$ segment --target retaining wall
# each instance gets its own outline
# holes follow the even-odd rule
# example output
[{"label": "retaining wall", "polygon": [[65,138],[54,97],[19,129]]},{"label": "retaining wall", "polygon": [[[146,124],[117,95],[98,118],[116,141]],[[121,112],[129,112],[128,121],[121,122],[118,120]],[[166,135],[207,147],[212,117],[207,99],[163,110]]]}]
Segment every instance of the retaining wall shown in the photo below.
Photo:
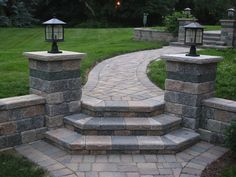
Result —
[{"label": "retaining wall", "polygon": [[139,28],[135,28],[134,31],[134,38],[135,40],[146,41],[158,41],[171,42],[176,40],[176,38],[170,33],[164,31],[160,31],[153,29]]},{"label": "retaining wall", "polygon": [[218,98],[211,98],[203,101],[202,113],[202,117],[200,122],[200,126],[199,133],[200,133],[203,140],[213,143],[217,143],[222,144],[224,143],[225,135],[225,129],[229,126],[232,121],[236,121],[236,101],[234,101]]},{"label": "retaining wall", "polygon": [[45,126],[45,98],[35,95],[27,95],[25,96],[15,97],[3,99],[0,99],[0,149],[11,147],[21,144],[32,142],[43,138],[44,134],[47,129]]}]

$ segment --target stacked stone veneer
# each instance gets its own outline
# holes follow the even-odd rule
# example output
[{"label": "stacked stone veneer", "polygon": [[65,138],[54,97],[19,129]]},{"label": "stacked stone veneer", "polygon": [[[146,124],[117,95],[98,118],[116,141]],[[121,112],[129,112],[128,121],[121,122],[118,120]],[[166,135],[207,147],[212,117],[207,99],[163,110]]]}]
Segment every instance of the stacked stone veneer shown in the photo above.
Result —
[{"label": "stacked stone veneer", "polygon": [[182,118],[183,126],[189,128],[196,130],[199,126],[199,122],[201,117],[202,112],[201,110],[202,104],[202,100],[213,97],[214,93],[214,89],[216,74],[217,62],[223,59],[220,57],[208,56],[192,57],[186,56],[184,53],[179,55],[166,55],[162,56],[162,59],[166,60],[167,70],[167,79],[165,85],[166,90],[165,93],[165,100],[166,104],[165,107],[165,111],[168,113],[174,114]]},{"label": "stacked stone veneer", "polygon": [[221,41],[225,42],[227,45],[228,46],[236,47],[236,20],[222,20],[220,21],[221,23],[222,28],[221,33]]},{"label": "stacked stone veneer", "polygon": [[156,29],[139,28],[135,28],[134,31],[134,38],[135,40],[146,41],[161,41],[168,42],[175,41],[176,39],[173,35],[173,34],[168,32],[155,30]]},{"label": "stacked stone veneer", "polygon": [[203,101],[202,113],[202,117],[200,123],[200,127],[199,132],[201,135],[202,139],[212,143],[224,143],[225,135],[225,129],[229,126],[232,121],[236,121],[236,102],[234,101],[218,98],[211,98]]},{"label": "stacked stone veneer", "polygon": [[27,96],[16,97],[4,99],[0,99],[0,149],[11,147],[24,143],[35,141],[39,139],[42,139],[47,129],[45,126],[45,98],[35,95],[25,95]]},{"label": "stacked stone veneer", "polygon": [[63,118],[68,115],[76,113],[80,111],[81,88],[80,71],[80,62],[82,58],[84,58],[85,54],[65,51],[59,54],[51,54],[45,51],[46,52],[28,52],[23,55],[29,58],[30,80],[30,93],[36,94],[41,96],[46,99],[46,103],[45,107],[46,113],[45,115],[46,119],[46,126],[50,128],[54,128],[59,127],[63,125]]}]

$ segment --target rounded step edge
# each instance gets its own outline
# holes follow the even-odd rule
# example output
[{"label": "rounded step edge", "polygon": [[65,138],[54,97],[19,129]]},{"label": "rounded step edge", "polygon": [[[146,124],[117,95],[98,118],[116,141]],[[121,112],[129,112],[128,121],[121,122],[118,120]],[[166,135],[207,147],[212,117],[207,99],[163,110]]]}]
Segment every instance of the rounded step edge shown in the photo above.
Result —
[{"label": "rounded step edge", "polygon": [[54,130],[48,131],[45,136],[47,141],[52,143],[57,146],[64,149],[73,154],[143,154],[141,153],[150,154],[173,154],[181,151],[191,146],[196,143],[200,140],[199,134],[191,130],[185,129],[185,128],[174,131],[166,135],[162,136],[83,136],[75,132],[65,128],[62,128]]},{"label": "rounded step edge", "polygon": [[131,117],[94,117],[84,114],[76,114],[74,115],[68,116],[64,118],[64,123],[66,127],[83,135],[118,135],[122,136],[143,135],[153,135],[158,136],[163,135],[169,132],[180,128],[181,123],[182,119],[178,117],[164,114],[158,116],[150,117],[135,117],[137,118]]},{"label": "rounded step edge", "polygon": [[82,112],[89,115],[96,117],[143,117],[159,115],[163,113],[164,113],[164,108],[165,104],[164,99],[164,95],[152,98],[146,100],[134,101],[105,101],[89,99],[85,99],[81,101],[81,104]]}]

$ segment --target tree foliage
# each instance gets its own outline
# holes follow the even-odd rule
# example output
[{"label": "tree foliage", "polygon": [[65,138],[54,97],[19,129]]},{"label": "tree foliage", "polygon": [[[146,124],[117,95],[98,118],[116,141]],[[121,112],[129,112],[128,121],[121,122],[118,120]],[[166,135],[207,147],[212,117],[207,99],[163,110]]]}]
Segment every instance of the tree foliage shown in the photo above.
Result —
[{"label": "tree foliage", "polygon": [[0,26],[6,26],[10,25],[17,26],[28,26],[33,23],[36,23],[34,19],[38,19],[42,22],[49,19],[55,14],[59,18],[67,22],[71,27],[82,23],[85,25],[87,20],[91,24],[94,22],[101,24],[128,26],[138,26],[142,25],[143,13],[149,13],[148,21],[148,25],[151,25],[163,23],[165,16],[172,14],[174,10],[178,11],[182,11],[184,8],[189,7],[193,10],[193,15],[202,23],[214,24],[224,17],[227,8],[236,7],[236,0],[119,0],[122,5],[116,8],[115,4],[117,0],[59,0],[0,0]]}]

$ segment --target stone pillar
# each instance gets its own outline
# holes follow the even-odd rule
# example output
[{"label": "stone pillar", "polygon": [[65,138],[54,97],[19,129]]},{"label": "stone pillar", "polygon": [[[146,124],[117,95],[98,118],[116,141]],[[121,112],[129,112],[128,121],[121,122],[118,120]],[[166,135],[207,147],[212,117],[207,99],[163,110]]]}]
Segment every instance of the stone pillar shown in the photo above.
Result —
[{"label": "stone pillar", "polygon": [[178,54],[174,55],[165,55],[160,58],[166,61],[167,74],[167,78],[165,82],[165,109],[166,113],[175,114],[183,119],[183,126],[194,130],[198,128],[201,115],[202,100],[209,98],[214,96],[214,92],[215,80],[216,76],[217,62],[221,61],[222,57],[201,55],[200,57],[191,57],[184,54]]},{"label": "stone pillar", "polygon": [[30,93],[39,95],[45,97],[46,101],[46,127],[51,128],[61,127],[63,124],[63,120],[64,116],[76,113],[80,111],[80,104],[82,89],[81,91],[80,68],[80,62],[85,56],[85,54],[65,51],[59,54],[51,54],[45,51],[41,52],[27,52],[23,54],[29,59],[29,70],[30,80],[29,85],[30,89]]},{"label": "stone pillar", "polygon": [[225,42],[227,45],[228,46],[236,47],[236,20],[222,20],[220,21],[221,23],[221,28],[222,26],[221,35],[221,41]]},{"label": "stone pillar", "polygon": [[188,18],[179,18],[178,21],[179,21],[179,25],[178,38],[178,42],[184,43],[185,34],[185,30],[184,26],[185,26],[189,24],[197,21],[196,19]]}]

